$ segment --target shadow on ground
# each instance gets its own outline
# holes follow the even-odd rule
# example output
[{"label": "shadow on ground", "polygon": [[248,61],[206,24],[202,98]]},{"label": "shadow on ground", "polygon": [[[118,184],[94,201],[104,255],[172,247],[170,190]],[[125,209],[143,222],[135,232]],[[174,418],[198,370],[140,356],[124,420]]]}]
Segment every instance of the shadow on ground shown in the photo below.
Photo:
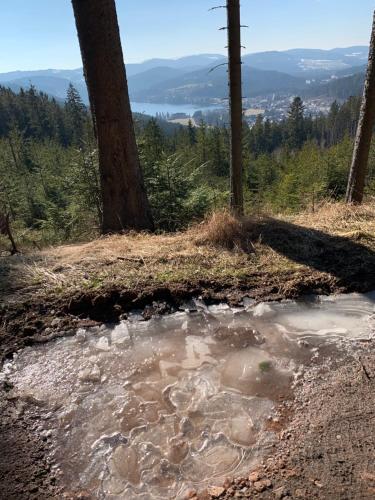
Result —
[{"label": "shadow on ground", "polygon": [[[264,218],[257,223],[252,232],[252,240],[256,239],[263,244],[268,246],[278,253],[297,263],[308,266],[318,271],[330,274],[338,279],[341,285],[349,290],[358,290],[375,288],[375,253],[373,249],[366,245],[347,237],[331,235],[319,230],[309,228],[272,218]],[[367,235],[370,244],[375,245],[375,236]]]}]

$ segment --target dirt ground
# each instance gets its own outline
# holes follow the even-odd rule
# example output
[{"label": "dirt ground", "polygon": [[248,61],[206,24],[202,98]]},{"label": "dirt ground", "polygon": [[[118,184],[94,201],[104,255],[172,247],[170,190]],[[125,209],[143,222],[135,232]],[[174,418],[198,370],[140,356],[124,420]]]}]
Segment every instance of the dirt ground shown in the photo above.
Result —
[{"label": "dirt ground", "polygon": [[[199,296],[208,302],[226,301],[238,305],[245,296],[259,300],[276,300],[299,297],[309,293],[364,292],[375,289],[375,208],[371,204],[358,208],[328,205],[315,213],[280,219],[260,217],[228,231],[218,221],[175,235],[126,235],[103,238],[84,244],[63,246],[11,257],[0,257],[0,364],[23,346],[49,341],[58,336],[74,334],[76,328],[124,318],[129,310],[142,309],[145,318],[174,311],[191,298]],[[199,498],[293,498],[352,499],[375,498],[375,424],[375,358],[373,342],[359,346],[356,354],[339,362],[324,374],[314,366],[307,372],[294,400],[280,408],[279,442],[262,468],[248,478],[228,479],[224,487],[199,494]],[[8,399],[7,387],[2,387],[0,393],[0,500],[64,498],[46,460],[49,439],[38,435],[37,422],[40,415],[37,407],[31,411],[17,407],[17,402]]]},{"label": "dirt ground", "polygon": [[23,499],[38,500],[43,500],[51,498],[60,498],[60,491],[56,486],[56,480],[51,471],[50,465],[46,459],[48,448],[47,440],[38,435],[37,431],[39,415],[37,409],[21,409],[16,401],[9,400],[7,392],[4,388],[0,392],[0,496],[1,500],[19,500]]},{"label": "dirt ground", "polygon": [[375,367],[374,342],[368,345],[359,347],[355,355],[342,361],[333,371],[311,368],[306,374],[292,403],[280,408],[281,418],[284,413],[290,421],[285,425],[281,426],[278,443],[271,454],[261,467],[249,473],[248,477],[228,480],[222,488],[210,489],[196,497],[200,500],[215,498],[225,499],[234,498],[246,498],[279,499],[283,498],[336,500],[371,499],[375,498]]}]

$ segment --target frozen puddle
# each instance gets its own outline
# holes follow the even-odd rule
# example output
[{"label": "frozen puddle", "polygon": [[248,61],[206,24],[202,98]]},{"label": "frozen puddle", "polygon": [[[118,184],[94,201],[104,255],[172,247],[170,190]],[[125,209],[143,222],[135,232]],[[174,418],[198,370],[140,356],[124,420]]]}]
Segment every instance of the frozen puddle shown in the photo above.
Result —
[{"label": "frozen puddle", "polygon": [[54,417],[42,421],[41,428],[53,437],[53,458],[62,475],[62,480],[68,490],[89,492],[94,498],[127,499],[158,499],[183,498],[188,488],[199,488],[222,481],[227,476],[244,473],[260,459],[276,437],[266,426],[276,401],[290,393],[293,381],[305,364],[315,358],[332,355],[339,349],[345,349],[351,339],[370,336],[373,332],[374,294],[322,298],[302,303],[290,302],[254,305],[248,300],[244,308],[232,309],[224,305],[207,307],[197,301],[197,312],[182,312],[144,322],[135,316],[113,328],[104,327],[78,331],[75,337],[65,338],[42,346],[23,349],[12,364],[5,365],[3,373],[14,385],[16,393],[21,399],[39,404]]}]

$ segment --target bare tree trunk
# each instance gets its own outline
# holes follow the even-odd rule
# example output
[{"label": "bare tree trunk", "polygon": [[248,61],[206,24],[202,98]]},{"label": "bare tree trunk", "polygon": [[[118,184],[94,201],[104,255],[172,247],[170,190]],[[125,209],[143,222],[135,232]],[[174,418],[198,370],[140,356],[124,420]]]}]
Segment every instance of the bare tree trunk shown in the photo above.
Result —
[{"label": "bare tree trunk", "polygon": [[2,234],[8,237],[12,245],[11,252],[12,255],[18,253],[18,250],[13,237],[10,226],[9,218],[9,214],[4,215],[0,214],[0,234]]},{"label": "bare tree trunk", "polygon": [[367,72],[360,113],[352,160],[347,189],[346,198],[347,203],[352,203],[361,204],[363,199],[365,180],[367,172],[369,154],[375,119],[375,10],[374,12],[373,25],[371,38]]},{"label": "bare tree trunk", "polygon": [[146,193],[138,154],[130,105],[122,48],[115,4],[115,0],[72,0],[92,113],[98,142],[101,189],[103,208],[102,233],[118,232],[128,229],[142,230],[144,229],[153,230],[153,223]]},{"label": "bare tree trunk", "polygon": [[230,194],[231,192],[230,206],[233,213],[238,216],[243,215],[243,176],[242,153],[242,84],[241,51],[241,33],[240,10],[240,0],[227,0],[228,32],[229,83],[230,121]]}]

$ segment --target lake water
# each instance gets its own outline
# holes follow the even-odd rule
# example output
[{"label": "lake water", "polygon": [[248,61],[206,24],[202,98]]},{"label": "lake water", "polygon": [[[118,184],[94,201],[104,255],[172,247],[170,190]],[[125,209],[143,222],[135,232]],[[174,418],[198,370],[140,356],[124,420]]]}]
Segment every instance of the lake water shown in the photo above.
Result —
[{"label": "lake water", "polygon": [[141,113],[152,116],[159,114],[168,115],[166,114],[184,113],[192,116],[195,112],[200,110],[202,111],[218,109],[222,108],[224,106],[198,106],[190,104],[178,104],[156,103],[131,102],[131,107],[133,112]]},{"label": "lake water", "polygon": [[200,301],[173,315],[142,321],[136,313],[120,324],[78,330],[73,338],[65,338],[37,347],[29,347],[20,352],[14,361],[6,364],[0,378],[6,379],[14,385],[13,397],[36,404],[47,412],[40,431],[53,438],[52,458],[67,490],[85,490],[94,499],[161,500],[182,499],[190,487],[200,489],[209,484],[219,484],[228,476],[245,474],[261,459],[277,437],[267,424],[280,397],[291,395],[293,384],[311,361],[323,363],[349,347],[355,339],[372,337],[374,330],[375,293],[318,298],[308,302],[254,303],[249,299],[242,308],[231,308],[224,304],[208,307]]}]

